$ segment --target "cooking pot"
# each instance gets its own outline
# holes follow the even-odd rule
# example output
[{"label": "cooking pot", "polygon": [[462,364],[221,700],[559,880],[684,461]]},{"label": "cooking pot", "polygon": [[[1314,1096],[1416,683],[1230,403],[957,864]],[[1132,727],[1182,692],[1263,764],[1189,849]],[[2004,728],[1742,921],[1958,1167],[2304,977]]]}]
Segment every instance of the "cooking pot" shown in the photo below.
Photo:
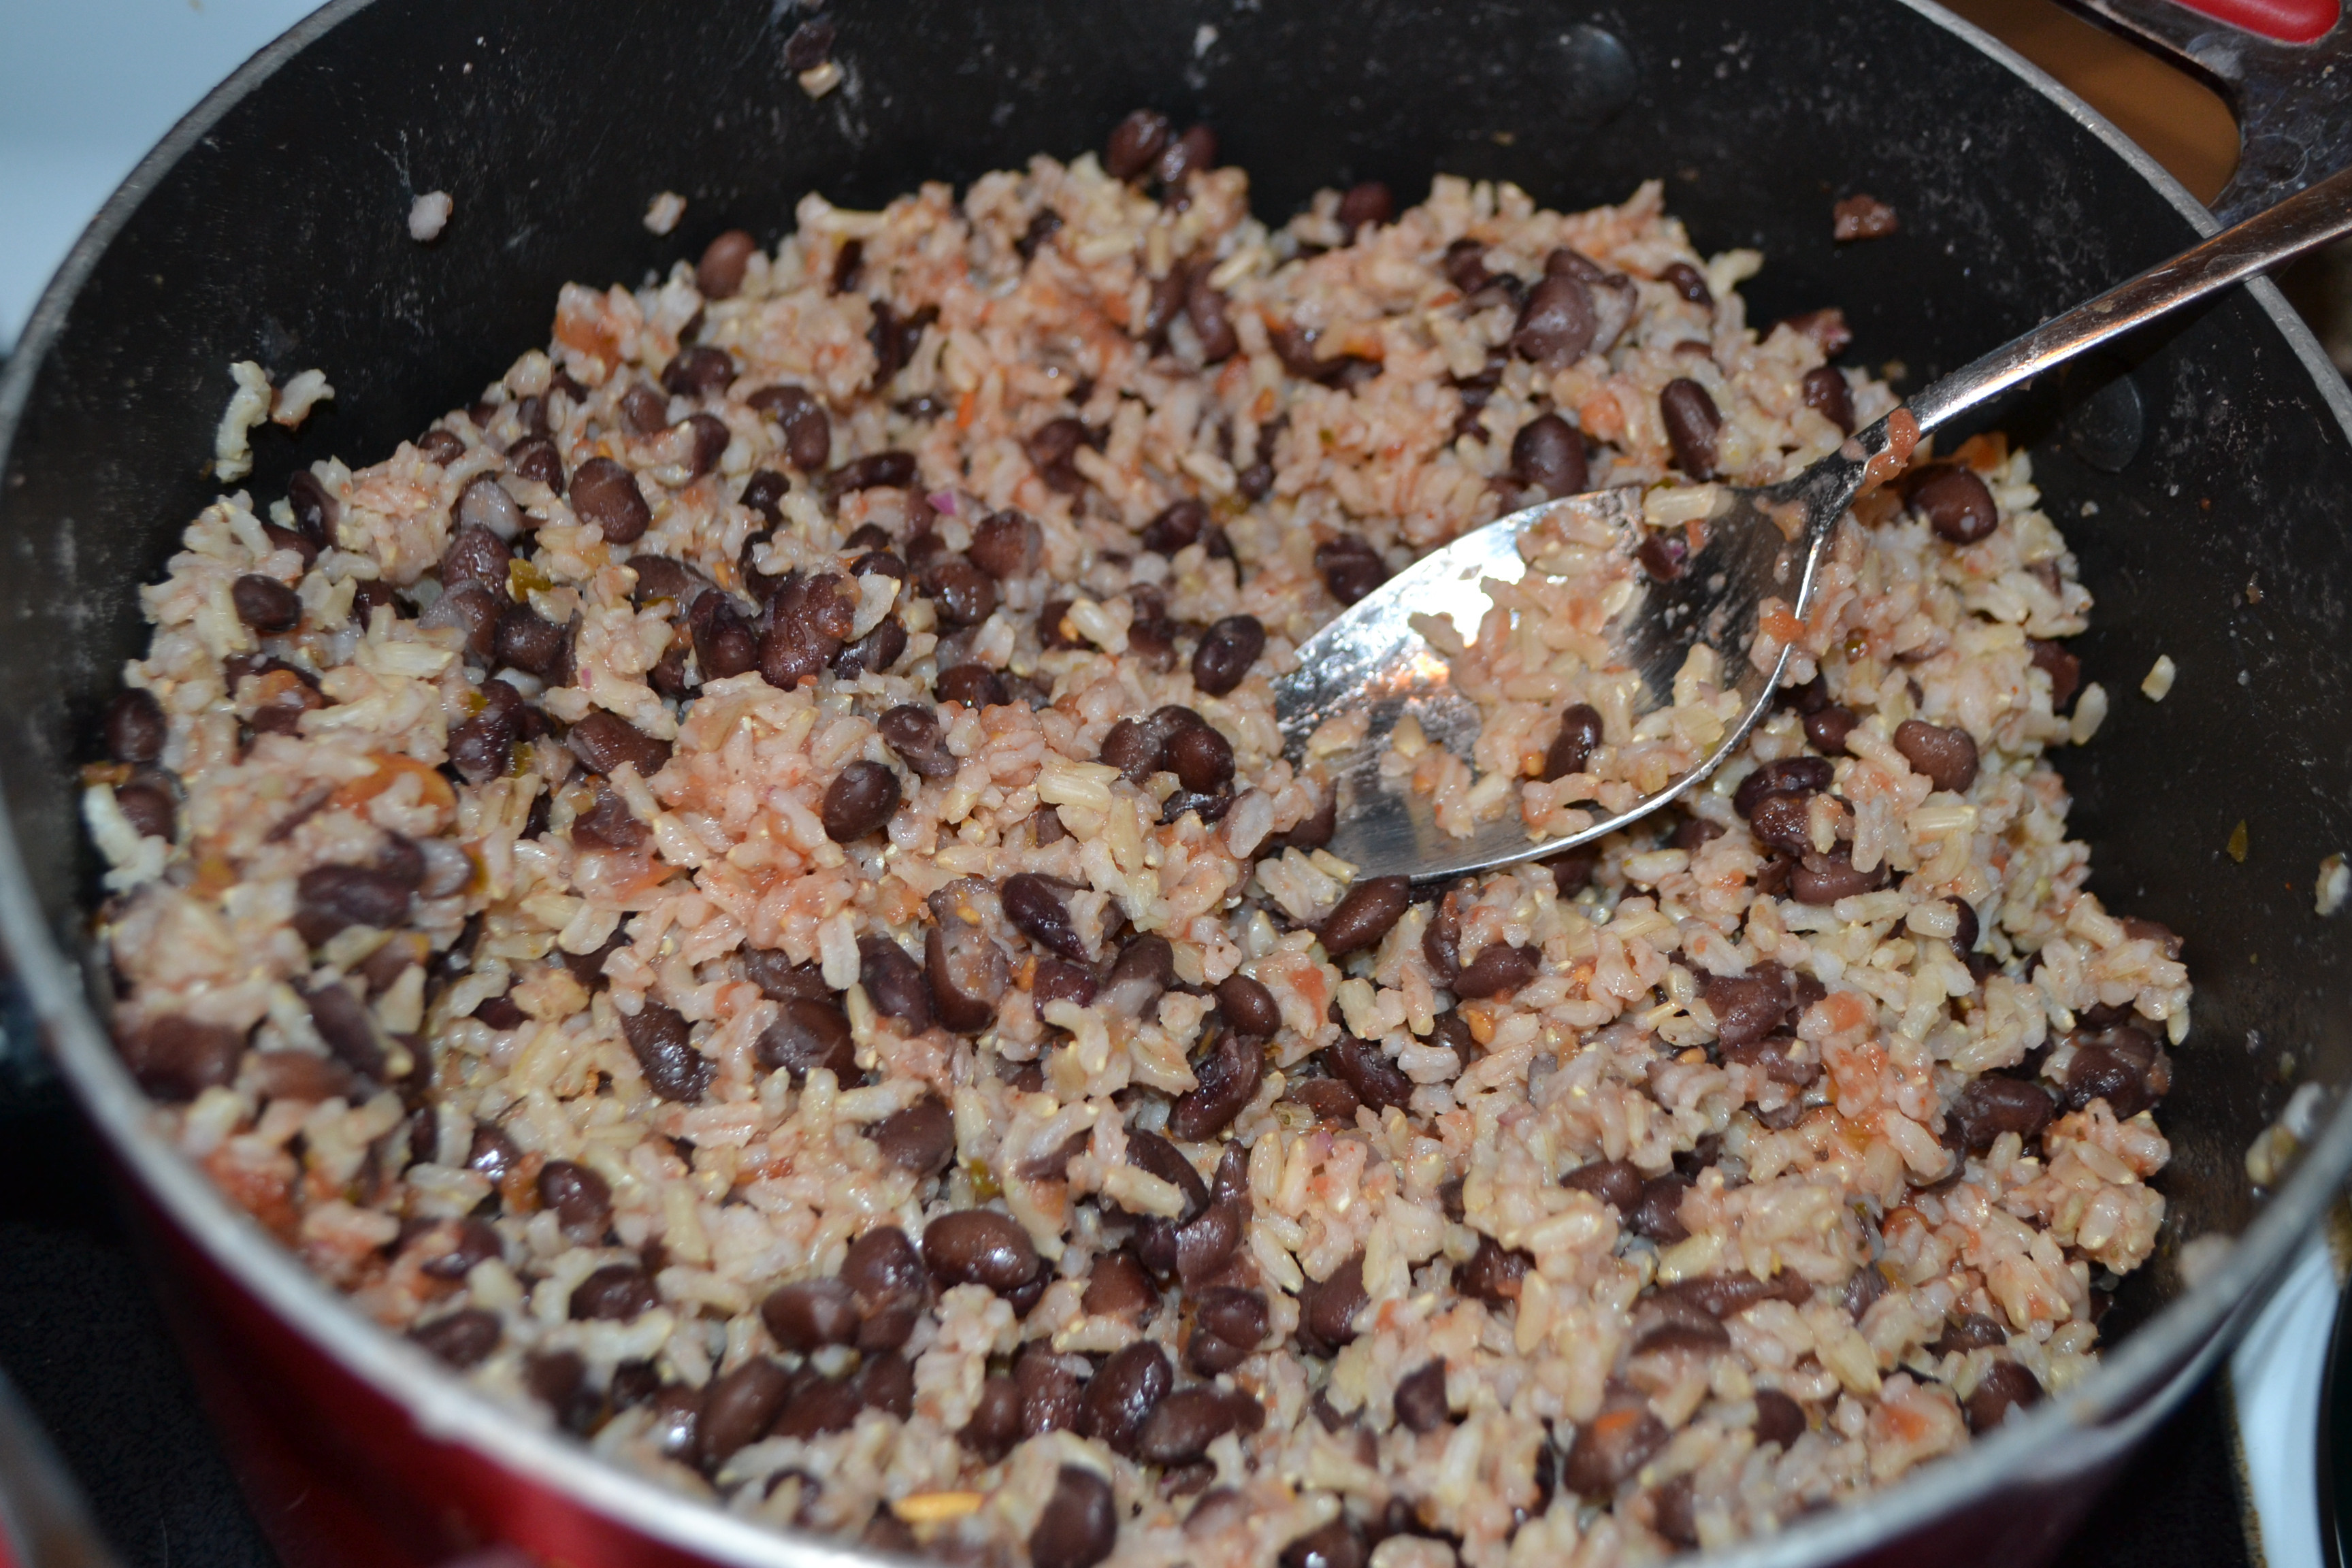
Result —
[{"label": "cooking pot", "polygon": [[[2005,48],[1922,0],[1653,0],[1592,6],[1496,0],[1334,7],[1278,0],[874,2],[838,15],[840,85],[812,98],[782,59],[800,15],[782,0],[587,0],[555,10],[504,0],[346,0],[264,50],[177,127],[104,208],[46,295],[0,387],[0,929],[55,1057],[144,1217],[157,1277],[267,1529],[289,1565],[821,1563],[862,1558],[758,1528],[601,1464],[572,1441],[515,1417],[362,1319],[145,1130],[144,1104],[105,1037],[109,982],[89,943],[100,868],[77,824],[75,764],[100,753],[96,717],[146,635],[136,598],[216,488],[205,470],[235,360],[328,371],[337,395],[294,435],[265,429],[249,488],[271,500],[299,463],[382,455],[542,342],[563,280],[634,282],[736,226],[773,241],[807,190],[848,205],[1093,145],[1138,104],[1210,122],[1275,222],[1323,185],[1380,177],[1410,200],[1436,171],[1513,180],[1559,209],[1616,200],[1654,175],[1703,250],[1756,245],[1769,261],[1748,290],[1754,321],[1838,303],[1857,334],[1852,356],[1911,388],[2210,229],[2214,218],[2087,108]],[[2105,899],[2180,931],[2199,994],[2163,1121],[2173,1145],[2164,1246],[2118,1293],[2104,1368],[2021,1421],[1869,1500],[1727,1555],[1742,1563],[2034,1562],[2049,1554],[2130,1449],[2212,1364],[2352,1166],[2352,920],[2314,913],[2322,857],[2352,847],[2352,399],[2266,283],[2217,301],[2004,410],[2098,600],[2083,663],[2116,700],[2094,743],[2058,753]],[[2241,215],[2352,157],[2352,47],[2329,0],[2213,0],[2285,42],[2151,0],[2077,0],[2108,24],[2165,48],[2224,89],[2245,119],[2248,157],[2220,205]],[[1830,205],[1860,191],[1895,207],[1899,235],[1834,247]],[[2252,1184],[2246,1151],[2284,1114],[2302,1157],[2273,1192]],[[427,246],[406,233],[412,199],[435,189],[455,197],[447,230]],[[657,237],[640,219],[659,191],[687,197],[683,225]],[[2180,673],[2161,704],[2136,690],[2159,653]]]}]

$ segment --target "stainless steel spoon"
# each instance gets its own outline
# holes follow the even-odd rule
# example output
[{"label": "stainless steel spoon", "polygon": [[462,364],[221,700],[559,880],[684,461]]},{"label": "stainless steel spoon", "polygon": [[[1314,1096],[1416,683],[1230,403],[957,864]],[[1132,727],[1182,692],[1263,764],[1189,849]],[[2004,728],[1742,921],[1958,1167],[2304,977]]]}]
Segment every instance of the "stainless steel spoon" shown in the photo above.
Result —
[{"label": "stainless steel spoon", "polygon": [[1452,688],[1447,664],[1409,623],[1413,615],[1448,615],[1467,641],[1490,605],[1484,582],[1516,583],[1523,574],[1522,531],[1567,508],[1614,523],[1639,524],[1646,497],[1638,486],[1569,497],[1512,513],[1422,559],[1327,624],[1298,648],[1298,668],[1273,682],[1286,756],[1299,763],[1310,735],[1328,721],[1363,710],[1369,721],[1363,740],[1324,759],[1340,795],[1329,852],[1354,866],[1359,879],[1399,874],[1421,880],[1486,869],[1558,852],[1623,827],[1690,791],[1738,749],[1769,709],[1789,656],[1760,670],[1749,658],[1761,602],[1777,596],[1802,618],[1811,609],[1820,565],[1836,525],[1867,479],[1891,478],[1917,439],[2006,391],[2135,329],[2352,232],[2352,169],[2341,172],[2035,328],[1936,384],[1792,479],[1765,488],[1715,487],[1706,545],[1677,579],[1650,585],[1607,626],[1613,664],[1640,677],[1644,711],[1664,704],[1694,644],[1710,644],[1736,681],[1745,713],[1690,773],[1572,837],[1531,840],[1515,805],[1461,837],[1439,827],[1424,795],[1381,786],[1376,766],[1398,721],[1411,713],[1430,740],[1466,758],[1480,724],[1476,707]]}]

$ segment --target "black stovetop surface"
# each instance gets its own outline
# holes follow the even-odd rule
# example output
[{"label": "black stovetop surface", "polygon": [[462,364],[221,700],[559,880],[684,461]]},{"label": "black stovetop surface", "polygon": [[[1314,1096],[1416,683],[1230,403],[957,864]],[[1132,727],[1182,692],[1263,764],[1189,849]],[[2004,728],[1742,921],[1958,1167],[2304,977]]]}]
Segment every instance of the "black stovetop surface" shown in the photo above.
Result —
[{"label": "black stovetop surface", "polygon": [[[278,1562],[240,1494],[121,1229],[91,1135],[50,1089],[27,1105],[0,1106],[0,1365],[47,1432],[124,1568],[277,1568]],[[2209,1384],[2177,1414],[2104,1500],[2060,1561],[2068,1568],[2250,1568],[2231,1435],[2219,1386]]]}]

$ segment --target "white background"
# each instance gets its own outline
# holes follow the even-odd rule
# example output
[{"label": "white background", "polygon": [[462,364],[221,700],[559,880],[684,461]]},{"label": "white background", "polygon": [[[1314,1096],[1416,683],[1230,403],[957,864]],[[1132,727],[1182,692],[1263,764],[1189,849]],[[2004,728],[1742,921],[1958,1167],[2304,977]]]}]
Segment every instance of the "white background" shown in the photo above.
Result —
[{"label": "white background", "polygon": [[183,114],[244,60],[315,7],[315,0],[0,0],[0,354],[11,349],[41,291],[83,227],[120,181]]}]

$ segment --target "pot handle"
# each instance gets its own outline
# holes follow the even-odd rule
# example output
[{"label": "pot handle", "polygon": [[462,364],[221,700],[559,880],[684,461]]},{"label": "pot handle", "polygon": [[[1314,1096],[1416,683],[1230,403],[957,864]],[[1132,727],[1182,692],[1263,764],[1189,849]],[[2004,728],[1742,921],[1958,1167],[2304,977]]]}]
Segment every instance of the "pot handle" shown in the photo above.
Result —
[{"label": "pot handle", "polygon": [[2063,5],[2203,80],[2221,96],[2240,125],[2242,147],[2237,169],[2213,203],[2212,211],[2224,226],[2240,221],[2352,163],[2352,18],[2340,0],[2059,0]]}]

